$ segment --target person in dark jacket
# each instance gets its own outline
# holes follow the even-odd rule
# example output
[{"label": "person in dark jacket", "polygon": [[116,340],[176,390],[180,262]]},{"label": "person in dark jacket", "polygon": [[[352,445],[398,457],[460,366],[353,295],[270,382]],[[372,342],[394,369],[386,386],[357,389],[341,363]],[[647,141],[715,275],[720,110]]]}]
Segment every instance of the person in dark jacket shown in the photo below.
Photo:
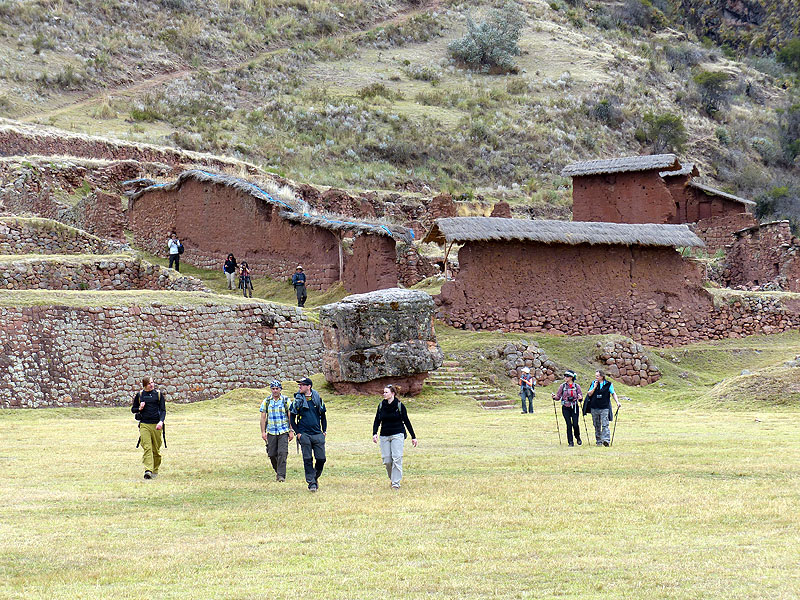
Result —
[{"label": "person in dark jacket", "polygon": [[290,425],[296,436],[302,450],[305,476],[309,491],[314,492],[318,491],[318,480],[321,475],[326,461],[325,444],[327,425],[326,408],[318,392],[312,389],[313,381],[308,377],[298,380],[299,390],[294,396],[294,400],[290,408]]},{"label": "person in dark jacket", "polygon": [[235,282],[237,265],[236,259],[232,253],[229,253],[223,266],[223,270],[226,276],[229,291],[230,290],[234,290],[233,286]]},{"label": "person in dark jacket", "polygon": [[292,284],[296,292],[297,301],[299,307],[303,307],[307,298],[306,285],[306,276],[303,271],[303,266],[298,265],[295,272],[292,277]]},{"label": "person in dark jacket", "polygon": [[618,409],[621,405],[613,388],[613,383],[606,380],[604,370],[597,370],[595,380],[592,384],[587,395],[589,399],[591,409],[592,419],[595,430],[596,445],[609,446],[611,438],[609,426],[609,415],[611,412],[611,397],[616,403]]},{"label": "person in dark jacket", "polygon": [[244,297],[252,297],[253,286],[252,283],[252,273],[247,262],[243,261],[240,266],[240,277],[239,286],[243,291]]},{"label": "person in dark jacket", "polygon": [[[392,490],[399,490],[402,477],[402,465],[404,442],[406,435],[406,428],[411,436],[413,448],[417,446],[417,440],[405,407],[396,396],[397,392],[393,385],[387,385],[383,391],[383,399],[377,409],[373,425],[373,443],[379,443],[383,462],[390,480]],[[380,425],[380,438],[377,434]]]},{"label": "person in dark jacket", "polygon": [[145,467],[144,479],[153,479],[157,477],[162,458],[160,453],[164,423],[166,415],[165,400],[165,395],[154,388],[151,376],[145,376],[142,380],[143,389],[134,396],[131,411],[140,422],[140,440],[143,453],[143,463]]},{"label": "person in dark jacket", "polygon": [[579,446],[583,443],[580,436],[579,417],[579,404],[582,400],[582,391],[579,384],[575,381],[576,377],[575,371],[567,370],[564,374],[565,381],[559,387],[556,394],[552,395],[553,399],[560,401],[562,408],[562,414],[566,422],[567,437],[569,446],[574,446],[573,435]]}]

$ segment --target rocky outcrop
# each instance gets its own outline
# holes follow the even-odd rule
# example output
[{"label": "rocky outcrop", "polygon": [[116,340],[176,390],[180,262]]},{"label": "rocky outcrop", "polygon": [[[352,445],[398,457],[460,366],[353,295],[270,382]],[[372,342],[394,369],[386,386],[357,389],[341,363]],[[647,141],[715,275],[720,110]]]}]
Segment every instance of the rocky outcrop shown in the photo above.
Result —
[{"label": "rocky outcrop", "polygon": [[442,364],[443,354],[436,340],[432,321],[434,309],[433,299],[423,292],[394,288],[369,293],[349,296],[339,302],[324,306],[319,310],[325,350],[323,356],[323,374],[339,393],[378,393],[387,383],[393,383],[403,395],[419,393],[428,371],[435,370]]}]

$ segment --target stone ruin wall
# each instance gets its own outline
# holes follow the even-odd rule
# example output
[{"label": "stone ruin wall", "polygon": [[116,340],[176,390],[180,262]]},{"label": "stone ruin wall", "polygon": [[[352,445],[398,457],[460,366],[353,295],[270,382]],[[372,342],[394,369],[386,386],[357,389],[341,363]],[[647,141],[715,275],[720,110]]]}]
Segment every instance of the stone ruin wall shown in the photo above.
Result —
[{"label": "stone ruin wall", "polygon": [[573,177],[573,221],[611,222],[616,223],[669,223],[674,210],[674,201],[666,184],[656,170],[643,172],[620,173]]},{"label": "stone ruin wall", "polygon": [[729,287],[751,287],[766,286],[785,291],[800,292],[800,240],[792,234],[788,220],[749,228],[736,233],[732,244],[727,248],[722,278]]},{"label": "stone ruin wall", "polygon": [[625,384],[633,386],[644,386],[658,381],[661,377],[660,371],[651,359],[644,346],[629,339],[604,342],[597,342],[596,346],[597,350],[596,359],[602,364],[605,371],[610,377]]},{"label": "stone ruin wall", "polygon": [[525,343],[509,343],[497,349],[497,353],[506,371],[507,376],[517,383],[524,367],[530,368],[531,374],[535,379],[537,385],[548,385],[560,378],[556,365],[549,359],[545,353],[535,342]]},{"label": "stone ruin wall", "polygon": [[431,259],[420,254],[417,248],[412,244],[399,244],[397,250],[398,282],[406,287],[410,287],[429,277],[442,274],[442,270]]},{"label": "stone ruin wall", "polygon": [[278,216],[283,209],[226,186],[188,179],[178,191],[153,190],[130,202],[129,218],[136,245],[156,255],[167,256],[167,240],[170,232],[175,231],[186,249],[180,260],[199,267],[220,270],[228,253],[233,253],[239,263],[246,260],[256,276],[269,276],[276,279],[290,279],[299,263],[304,267],[310,289],[325,289],[339,280],[338,239],[330,231],[302,224],[293,224]]},{"label": "stone ruin wall", "polygon": [[460,271],[457,280],[446,282],[437,298],[437,316],[454,327],[475,330],[525,331],[569,335],[591,335],[619,333],[649,346],[676,346],[698,341],[786,331],[800,326],[800,301],[794,299],[737,297],[717,302],[701,285],[702,276],[696,265],[686,262],[672,249],[565,246],[489,243],[465,245],[459,253]]},{"label": "stone ruin wall", "polygon": [[77,229],[57,223],[48,222],[43,220],[11,217],[0,217],[0,255],[21,254],[107,254],[120,251],[121,245],[106,240]]},{"label": "stone ruin wall", "polygon": [[6,261],[0,261],[0,288],[8,290],[88,290],[103,291],[145,289],[155,290],[192,291],[209,291],[201,280],[191,277],[182,276],[173,270],[144,262],[132,256],[100,257],[79,260],[62,257],[56,261],[44,255],[40,258],[18,258]]},{"label": "stone ruin wall", "polygon": [[[326,289],[340,280],[339,265],[339,241],[336,233],[313,225],[292,223],[279,215],[285,208],[275,206],[228,186],[188,179],[176,190],[156,190],[145,193],[130,204],[129,217],[136,244],[154,254],[166,257],[168,233],[174,230],[186,248],[181,260],[193,265],[209,269],[221,269],[228,253],[233,253],[239,263],[247,261],[255,275],[289,280],[299,263],[303,266],[310,289]],[[362,234],[353,238],[351,251],[343,255],[344,269],[341,277],[345,288],[355,293],[397,286],[398,272],[394,238]]]},{"label": "stone ruin wall", "polygon": [[742,212],[713,217],[697,221],[692,227],[693,231],[703,240],[706,245],[705,251],[711,256],[718,251],[723,249],[734,241],[734,232],[757,224],[755,219],[750,213]]},{"label": "stone ruin wall", "polygon": [[0,371],[5,374],[0,380],[0,407],[90,406],[129,405],[145,374],[152,375],[158,388],[164,391],[171,402],[190,402],[212,398],[240,387],[268,387],[270,379],[295,379],[321,370],[322,342],[318,328],[293,307],[262,303],[248,303],[239,305],[80,307],[50,306],[18,307],[0,307]]}]

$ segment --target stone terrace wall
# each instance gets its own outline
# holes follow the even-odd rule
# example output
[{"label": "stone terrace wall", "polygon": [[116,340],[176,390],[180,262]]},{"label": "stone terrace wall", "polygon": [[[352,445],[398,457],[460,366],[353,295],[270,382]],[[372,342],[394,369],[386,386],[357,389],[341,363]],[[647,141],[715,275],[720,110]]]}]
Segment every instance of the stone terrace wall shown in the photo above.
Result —
[{"label": "stone terrace wall", "polygon": [[445,283],[437,300],[437,316],[452,326],[473,330],[537,331],[554,334],[583,335],[618,333],[650,346],[674,346],[702,340],[721,339],[759,333],[774,333],[800,327],[800,300],[795,298],[765,297],[743,297],[715,304],[713,296],[701,287],[701,272],[694,265],[684,261],[676,251],[615,247],[557,246],[491,243],[479,248],[467,243],[459,253],[461,269],[456,280]]},{"label": "stone terrace wall", "polygon": [[122,245],[109,242],[88,233],[51,220],[10,217],[0,217],[0,254],[109,254],[120,250]]},{"label": "stone terrace wall", "polygon": [[427,257],[420,255],[417,248],[412,244],[398,244],[397,257],[398,275],[399,283],[406,287],[410,287],[431,276],[442,274],[442,270]]},{"label": "stone terrace wall", "polygon": [[517,343],[509,343],[498,349],[498,354],[504,365],[508,377],[517,380],[521,374],[522,367],[529,367],[537,385],[548,385],[558,379],[557,366],[548,358],[546,354],[534,341],[529,344]]},{"label": "stone terrace wall", "polygon": [[644,347],[630,339],[604,342],[596,342],[597,352],[596,358],[604,365],[604,369],[611,378],[618,379],[627,385],[642,386],[650,384],[660,379],[661,375],[660,370],[652,362]]},{"label": "stone terrace wall", "polygon": [[740,212],[701,220],[692,226],[693,231],[705,242],[707,254],[712,254],[734,242],[734,232],[738,231],[758,224],[755,218],[749,213]]},{"label": "stone terrace wall", "polygon": [[272,378],[295,378],[321,370],[322,343],[320,331],[295,308],[263,303],[250,303],[231,306],[138,306],[113,308],[37,306],[33,307],[0,307],[0,407],[16,407],[129,405],[145,374],[150,374],[172,402],[189,402],[211,398],[242,386],[267,387]]},{"label": "stone terrace wall", "polygon": [[57,290],[126,290],[139,289],[195,291],[209,291],[202,281],[192,277],[182,276],[173,270],[141,261],[137,258],[121,256],[117,257],[100,256],[88,259],[72,259],[68,257],[60,257],[56,260],[45,255],[40,258],[22,257],[7,261],[0,261],[0,287],[9,290],[44,289]]},{"label": "stone terrace wall", "polygon": [[773,283],[775,288],[787,291],[800,292],[800,240],[792,234],[788,220],[750,228],[736,233],[733,243],[727,250],[723,278],[727,285],[732,287],[736,286],[755,287]]}]

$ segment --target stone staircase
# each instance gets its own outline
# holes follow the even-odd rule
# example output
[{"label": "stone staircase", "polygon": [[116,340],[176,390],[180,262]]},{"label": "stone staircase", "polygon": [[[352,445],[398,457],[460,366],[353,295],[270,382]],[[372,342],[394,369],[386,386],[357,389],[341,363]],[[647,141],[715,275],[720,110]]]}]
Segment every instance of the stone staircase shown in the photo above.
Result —
[{"label": "stone staircase", "polygon": [[476,374],[463,368],[458,361],[450,360],[445,360],[438,370],[430,372],[425,383],[435,388],[452,390],[458,395],[471,397],[483,408],[487,410],[499,410],[519,408],[519,401],[505,393],[480,380]]}]

